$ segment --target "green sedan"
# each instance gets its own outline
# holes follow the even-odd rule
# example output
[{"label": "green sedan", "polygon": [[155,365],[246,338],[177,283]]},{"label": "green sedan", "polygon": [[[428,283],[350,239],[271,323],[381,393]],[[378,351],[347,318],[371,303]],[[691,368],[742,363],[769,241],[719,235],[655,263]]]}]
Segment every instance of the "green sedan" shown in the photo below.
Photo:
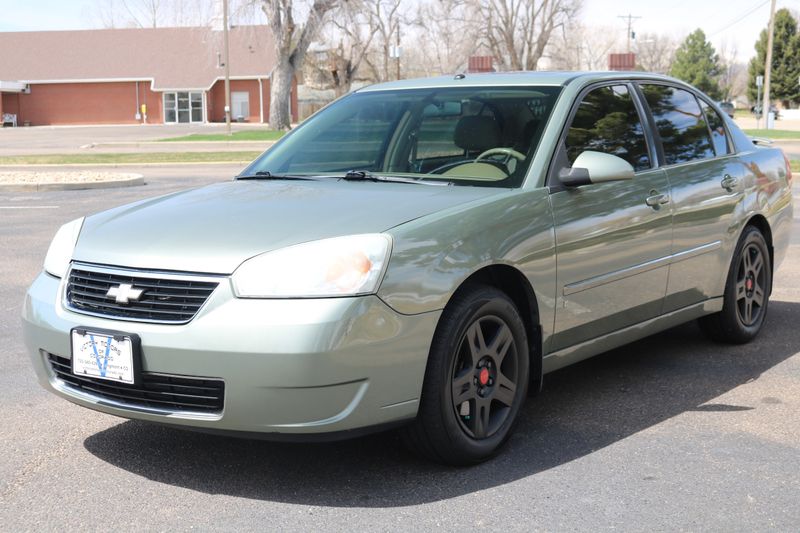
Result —
[{"label": "green sedan", "polygon": [[471,465],[493,456],[510,437],[525,399],[540,388],[544,374],[695,318],[713,340],[735,344],[753,340],[765,322],[774,271],[787,251],[792,221],[791,169],[780,149],[755,145],[707,96],[676,80],[640,73],[507,73],[445,77],[378,84],[345,96],[307,120],[230,181],[121,206],[68,223],[58,231],[45,258],[43,270],[28,291],[22,316],[26,343],[41,385],[73,403],[118,416],[235,435],[294,440],[343,438],[397,426],[410,447],[435,461]]}]

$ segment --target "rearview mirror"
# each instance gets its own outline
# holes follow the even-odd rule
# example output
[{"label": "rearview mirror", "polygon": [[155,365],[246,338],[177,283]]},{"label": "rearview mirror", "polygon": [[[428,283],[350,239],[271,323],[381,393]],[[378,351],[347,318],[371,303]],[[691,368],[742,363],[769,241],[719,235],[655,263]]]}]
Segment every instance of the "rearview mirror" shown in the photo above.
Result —
[{"label": "rearview mirror", "polygon": [[571,168],[562,170],[559,177],[563,185],[571,187],[583,185],[634,179],[634,169],[627,161],[615,155],[592,151],[583,151],[576,159]]},{"label": "rearview mirror", "polygon": [[462,103],[459,101],[442,101],[429,104],[423,110],[423,117],[449,117],[460,116],[462,113]]}]

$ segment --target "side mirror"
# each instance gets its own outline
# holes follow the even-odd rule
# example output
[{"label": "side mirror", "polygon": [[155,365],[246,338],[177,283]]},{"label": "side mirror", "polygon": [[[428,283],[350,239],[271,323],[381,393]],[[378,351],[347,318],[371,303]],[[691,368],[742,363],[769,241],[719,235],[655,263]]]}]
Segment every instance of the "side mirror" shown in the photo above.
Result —
[{"label": "side mirror", "polygon": [[615,155],[592,151],[583,151],[576,159],[571,169],[563,169],[559,175],[560,181],[566,186],[571,187],[583,185],[634,179],[634,169],[627,161]]}]

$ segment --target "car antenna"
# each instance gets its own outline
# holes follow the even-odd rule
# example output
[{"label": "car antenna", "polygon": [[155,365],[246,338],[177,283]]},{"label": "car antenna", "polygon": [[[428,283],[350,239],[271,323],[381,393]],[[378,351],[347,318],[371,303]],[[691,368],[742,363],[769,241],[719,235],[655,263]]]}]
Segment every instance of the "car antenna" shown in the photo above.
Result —
[{"label": "car antenna", "polygon": [[465,78],[466,76],[466,74],[462,72],[463,73],[457,73],[454,77],[455,80],[460,80]]}]

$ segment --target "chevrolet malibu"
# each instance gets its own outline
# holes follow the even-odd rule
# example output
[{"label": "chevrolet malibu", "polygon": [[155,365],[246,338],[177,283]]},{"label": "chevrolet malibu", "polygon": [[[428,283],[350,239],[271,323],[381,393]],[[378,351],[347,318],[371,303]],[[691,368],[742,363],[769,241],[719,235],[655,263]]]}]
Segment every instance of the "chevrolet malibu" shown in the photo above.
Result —
[{"label": "chevrolet malibu", "polygon": [[409,446],[435,461],[470,465],[492,456],[510,436],[526,397],[540,388],[544,374],[695,318],[713,340],[732,343],[750,342],[764,325],[774,270],[786,253],[792,219],[791,170],[781,150],[754,144],[707,96],[676,80],[639,73],[507,73],[448,77],[378,84],[345,96],[301,124],[231,181],[132,203],[70,222],[57,231],[40,274],[27,292],[23,313],[25,339],[39,381],[47,389],[76,404],[113,415],[215,432],[280,439],[336,439],[399,425]]}]

